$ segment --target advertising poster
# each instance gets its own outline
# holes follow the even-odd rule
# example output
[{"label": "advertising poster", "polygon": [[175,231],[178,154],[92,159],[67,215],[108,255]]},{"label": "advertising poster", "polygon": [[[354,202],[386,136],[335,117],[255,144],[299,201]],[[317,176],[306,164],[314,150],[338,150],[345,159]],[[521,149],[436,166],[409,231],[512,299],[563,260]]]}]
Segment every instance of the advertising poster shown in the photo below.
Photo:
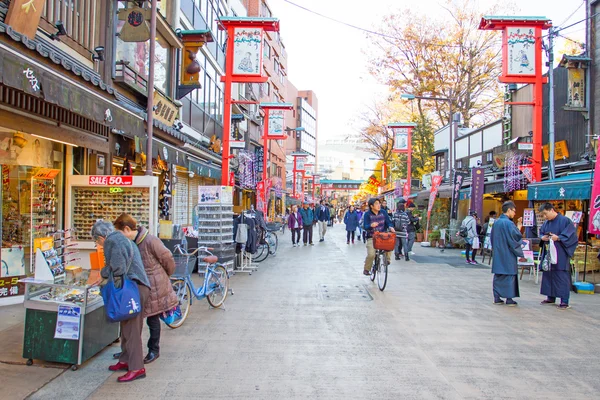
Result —
[{"label": "advertising poster", "polygon": [[484,239],[484,249],[492,249],[491,236],[492,229],[494,224],[495,220],[494,218],[490,218],[488,225],[488,227],[485,238]]},{"label": "advertising poster", "polygon": [[57,339],[78,340],[80,333],[80,319],[81,309],[80,307],[64,305],[59,305],[57,317],[57,320],[54,338]]},{"label": "advertising poster", "polygon": [[269,110],[268,129],[268,136],[280,136],[284,135],[284,110]]},{"label": "advertising poster", "polygon": [[18,246],[3,248],[1,250],[1,260],[0,277],[4,277],[19,276],[25,275],[25,260],[24,247]]},{"label": "advertising poster", "polygon": [[523,210],[523,226],[526,227],[534,227],[535,217],[534,209],[530,208],[527,208]]},{"label": "advertising poster", "polygon": [[260,76],[262,67],[262,51],[263,33],[262,29],[252,28],[234,28],[234,46],[233,69],[233,75],[249,75]]},{"label": "advertising poster", "polygon": [[535,75],[535,45],[536,41],[535,36],[535,29],[530,27],[511,27],[506,29],[508,54],[507,67],[507,75]]}]

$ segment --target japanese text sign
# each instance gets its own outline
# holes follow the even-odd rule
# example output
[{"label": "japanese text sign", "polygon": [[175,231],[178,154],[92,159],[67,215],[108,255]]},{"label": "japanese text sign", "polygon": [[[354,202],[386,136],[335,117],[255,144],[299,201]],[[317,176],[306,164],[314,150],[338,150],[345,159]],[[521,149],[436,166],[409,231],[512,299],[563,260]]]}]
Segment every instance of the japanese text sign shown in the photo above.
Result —
[{"label": "japanese text sign", "polygon": [[505,60],[507,71],[507,75],[528,76],[535,76],[536,46],[535,28],[531,27],[507,27],[505,33],[505,38],[507,49],[507,60]]},{"label": "japanese text sign", "polygon": [[133,185],[133,176],[89,176],[88,182],[90,186],[129,186]]},{"label": "japanese text sign", "polygon": [[234,45],[233,70],[233,75],[246,75],[261,76],[262,62],[263,30],[259,28],[235,28],[233,41]]},{"label": "japanese text sign", "polygon": [[592,194],[590,202],[589,224],[589,228],[588,230],[590,234],[600,234],[600,157],[597,156],[594,177],[594,183],[592,189]]}]

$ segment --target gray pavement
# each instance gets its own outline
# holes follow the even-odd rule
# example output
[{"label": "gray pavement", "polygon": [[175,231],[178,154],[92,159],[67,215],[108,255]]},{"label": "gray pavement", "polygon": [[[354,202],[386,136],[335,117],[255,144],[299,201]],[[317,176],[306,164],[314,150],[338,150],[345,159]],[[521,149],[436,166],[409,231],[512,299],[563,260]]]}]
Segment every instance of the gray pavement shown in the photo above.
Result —
[{"label": "gray pavement", "polygon": [[148,378],[127,384],[116,383],[117,374],[106,370],[117,347],[113,346],[74,372],[68,369],[30,397],[34,399],[206,399],[210,398],[249,399],[577,399],[600,398],[599,362],[596,353],[600,351],[600,298],[596,295],[572,295],[572,310],[560,311],[553,307],[540,306],[539,286],[525,276],[521,284],[521,297],[517,308],[492,305],[491,274],[488,268],[463,268],[460,252],[415,247],[416,261],[393,261],[386,290],[382,293],[361,273],[365,250],[362,244],[346,245],[342,224],[328,230],[325,242],[311,247],[292,248],[288,233],[281,239],[278,255],[263,262],[253,275],[238,274],[231,280],[236,295],[228,297],[225,310],[209,310],[206,300],[195,303],[184,326],[174,331],[163,326],[161,357],[147,368]]}]

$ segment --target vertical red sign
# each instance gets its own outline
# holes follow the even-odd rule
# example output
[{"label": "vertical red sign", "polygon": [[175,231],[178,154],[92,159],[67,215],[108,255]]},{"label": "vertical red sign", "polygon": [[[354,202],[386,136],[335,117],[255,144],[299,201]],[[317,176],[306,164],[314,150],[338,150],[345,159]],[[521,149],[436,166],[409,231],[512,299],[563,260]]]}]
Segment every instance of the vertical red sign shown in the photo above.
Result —
[{"label": "vertical red sign", "polygon": [[442,180],[442,176],[433,176],[432,179],[432,183],[427,214],[429,220],[431,213],[436,196],[437,198],[438,189],[440,185]]},{"label": "vertical red sign", "polygon": [[600,157],[596,156],[596,164],[594,172],[594,183],[592,189],[592,193],[590,203],[590,210],[589,227],[588,232],[591,234],[600,234]]}]

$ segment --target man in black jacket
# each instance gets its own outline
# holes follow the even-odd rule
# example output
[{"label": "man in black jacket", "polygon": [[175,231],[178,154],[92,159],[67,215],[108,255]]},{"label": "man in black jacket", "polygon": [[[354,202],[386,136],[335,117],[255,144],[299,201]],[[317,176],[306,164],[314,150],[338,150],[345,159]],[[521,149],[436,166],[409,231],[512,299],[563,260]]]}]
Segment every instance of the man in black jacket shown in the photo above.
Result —
[{"label": "man in black jacket", "polygon": [[420,217],[415,217],[412,212],[415,208],[414,203],[408,202],[406,206],[407,210],[407,214],[410,220],[410,223],[407,228],[408,237],[407,244],[407,248],[403,251],[408,254],[405,256],[416,254],[412,250],[415,240],[416,236],[416,232],[420,224]]}]

